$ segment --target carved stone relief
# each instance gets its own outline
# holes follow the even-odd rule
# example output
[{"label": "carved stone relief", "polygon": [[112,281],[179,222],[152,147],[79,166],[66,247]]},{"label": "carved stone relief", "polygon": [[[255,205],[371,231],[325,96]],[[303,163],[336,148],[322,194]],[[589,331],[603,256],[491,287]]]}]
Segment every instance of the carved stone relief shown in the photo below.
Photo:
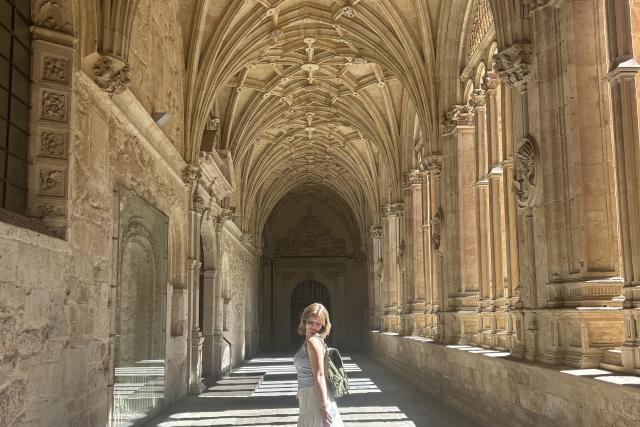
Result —
[{"label": "carved stone relief", "polygon": [[471,103],[464,105],[455,105],[449,109],[443,118],[442,125],[442,131],[443,135],[449,135],[459,126],[474,126],[474,107]]},{"label": "carved stone relief", "polygon": [[526,84],[531,76],[531,43],[517,43],[495,55],[493,68],[502,80],[522,91],[526,90]]},{"label": "carved stone relief", "polygon": [[334,238],[329,229],[322,224],[316,215],[314,215],[310,206],[297,225],[290,230],[285,238],[276,239],[273,254],[275,256],[293,255],[322,256],[344,256],[346,253],[346,243],[344,239]]},{"label": "carved stone relief", "polygon": [[437,254],[442,255],[441,244],[441,240],[442,224],[444,215],[442,210],[440,207],[431,220],[431,244],[432,248]]},{"label": "carved stone relief", "polygon": [[68,135],[65,131],[61,131],[46,129],[40,129],[40,134],[39,155],[45,157],[58,158],[63,159],[67,157],[67,143]]},{"label": "carved stone relief", "polygon": [[55,121],[66,122],[67,118],[67,103],[66,101],[67,95],[63,93],[55,92],[48,90],[43,90],[41,94],[42,99],[41,110],[41,118]]},{"label": "carved stone relief", "polygon": [[381,239],[383,235],[383,231],[382,227],[378,226],[371,226],[369,229],[369,231],[371,238],[376,239]]},{"label": "carved stone relief", "polygon": [[403,188],[409,188],[413,185],[417,185],[422,183],[422,177],[420,173],[420,170],[416,169],[411,169],[403,175],[402,180],[403,178]]},{"label": "carved stone relief", "polygon": [[48,56],[44,56],[42,68],[42,79],[56,83],[67,84],[69,83],[69,61],[63,58]]},{"label": "carved stone relief", "polygon": [[54,168],[43,167],[39,169],[38,177],[39,181],[38,194],[42,195],[59,196],[65,196],[65,172],[62,170]]},{"label": "carved stone relief", "polygon": [[32,20],[34,24],[48,29],[65,33],[72,34],[72,25],[67,18],[71,15],[67,1],[63,0],[37,0],[34,5],[32,11]]},{"label": "carved stone relief", "polygon": [[535,195],[536,177],[536,171],[539,160],[539,153],[537,145],[532,136],[527,136],[516,152],[514,162],[514,178],[512,184],[518,207],[523,209],[531,206]]},{"label": "carved stone relief", "polygon": [[494,25],[493,17],[491,11],[488,0],[477,0],[474,5],[473,20],[471,30],[468,41],[467,54],[467,60],[479,49],[480,45],[484,38]]},{"label": "carved stone relief", "polygon": [[118,94],[125,90],[130,82],[128,74],[130,70],[127,64],[115,58],[108,56],[101,56],[96,62],[93,67],[94,79],[98,85],[107,92],[111,94]]}]

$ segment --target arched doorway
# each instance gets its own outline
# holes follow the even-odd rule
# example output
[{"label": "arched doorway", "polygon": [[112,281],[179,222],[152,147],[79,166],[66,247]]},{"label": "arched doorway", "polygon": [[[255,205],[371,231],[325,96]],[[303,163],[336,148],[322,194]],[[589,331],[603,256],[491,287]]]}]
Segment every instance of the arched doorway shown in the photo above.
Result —
[{"label": "arched doorway", "polygon": [[297,334],[297,329],[301,315],[305,308],[312,303],[317,302],[322,304],[331,312],[330,296],[328,290],[321,282],[314,280],[306,280],[296,285],[292,292],[291,299],[291,322],[290,341],[292,348],[297,348],[303,339]]}]

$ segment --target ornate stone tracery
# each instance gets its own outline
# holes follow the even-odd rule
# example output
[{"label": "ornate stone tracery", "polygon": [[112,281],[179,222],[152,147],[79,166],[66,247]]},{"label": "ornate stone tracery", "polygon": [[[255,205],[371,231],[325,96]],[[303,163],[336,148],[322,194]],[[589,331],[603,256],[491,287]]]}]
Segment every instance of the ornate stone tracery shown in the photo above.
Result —
[{"label": "ornate stone tracery", "polygon": [[273,256],[299,255],[316,256],[324,256],[331,255],[344,256],[346,253],[346,243],[344,239],[333,237],[329,229],[324,226],[309,206],[306,212],[297,225],[290,230],[286,237],[275,240],[275,247],[272,252]]},{"label": "ornate stone tracery", "polygon": [[481,46],[481,44],[487,34],[489,33],[493,26],[493,18],[488,0],[475,0],[472,25],[468,40],[467,51],[467,60],[469,60],[478,50]]}]

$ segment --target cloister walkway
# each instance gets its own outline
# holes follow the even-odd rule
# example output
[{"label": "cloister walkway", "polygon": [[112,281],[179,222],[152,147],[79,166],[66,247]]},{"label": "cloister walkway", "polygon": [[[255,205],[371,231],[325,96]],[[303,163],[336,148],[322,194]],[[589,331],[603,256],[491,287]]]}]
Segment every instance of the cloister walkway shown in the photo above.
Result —
[{"label": "cloister walkway", "polygon": [[[148,425],[160,427],[212,426],[295,426],[297,418],[297,401],[295,397],[297,385],[292,357],[288,356],[257,357],[245,362],[226,378],[209,386],[203,394],[186,398],[166,410]],[[346,425],[367,427],[380,426],[390,427],[411,426],[473,426],[478,425],[440,401],[435,400],[417,388],[401,380],[383,366],[365,355],[353,354],[344,357],[350,380],[351,393],[339,399],[339,407]]]}]

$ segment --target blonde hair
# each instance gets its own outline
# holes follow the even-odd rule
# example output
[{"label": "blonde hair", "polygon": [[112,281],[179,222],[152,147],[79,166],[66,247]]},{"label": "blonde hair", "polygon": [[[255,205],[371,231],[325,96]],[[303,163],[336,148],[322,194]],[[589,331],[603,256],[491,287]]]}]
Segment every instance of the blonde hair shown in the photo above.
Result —
[{"label": "blonde hair", "polygon": [[319,317],[324,324],[320,331],[319,335],[324,339],[329,335],[331,328],[331,324],[328,311],[321,303],[312,303],[303,311],[299,325],[297,330],[298,334],[304,336],[306,332],[305,322],[313,316],[316,315]]}]

